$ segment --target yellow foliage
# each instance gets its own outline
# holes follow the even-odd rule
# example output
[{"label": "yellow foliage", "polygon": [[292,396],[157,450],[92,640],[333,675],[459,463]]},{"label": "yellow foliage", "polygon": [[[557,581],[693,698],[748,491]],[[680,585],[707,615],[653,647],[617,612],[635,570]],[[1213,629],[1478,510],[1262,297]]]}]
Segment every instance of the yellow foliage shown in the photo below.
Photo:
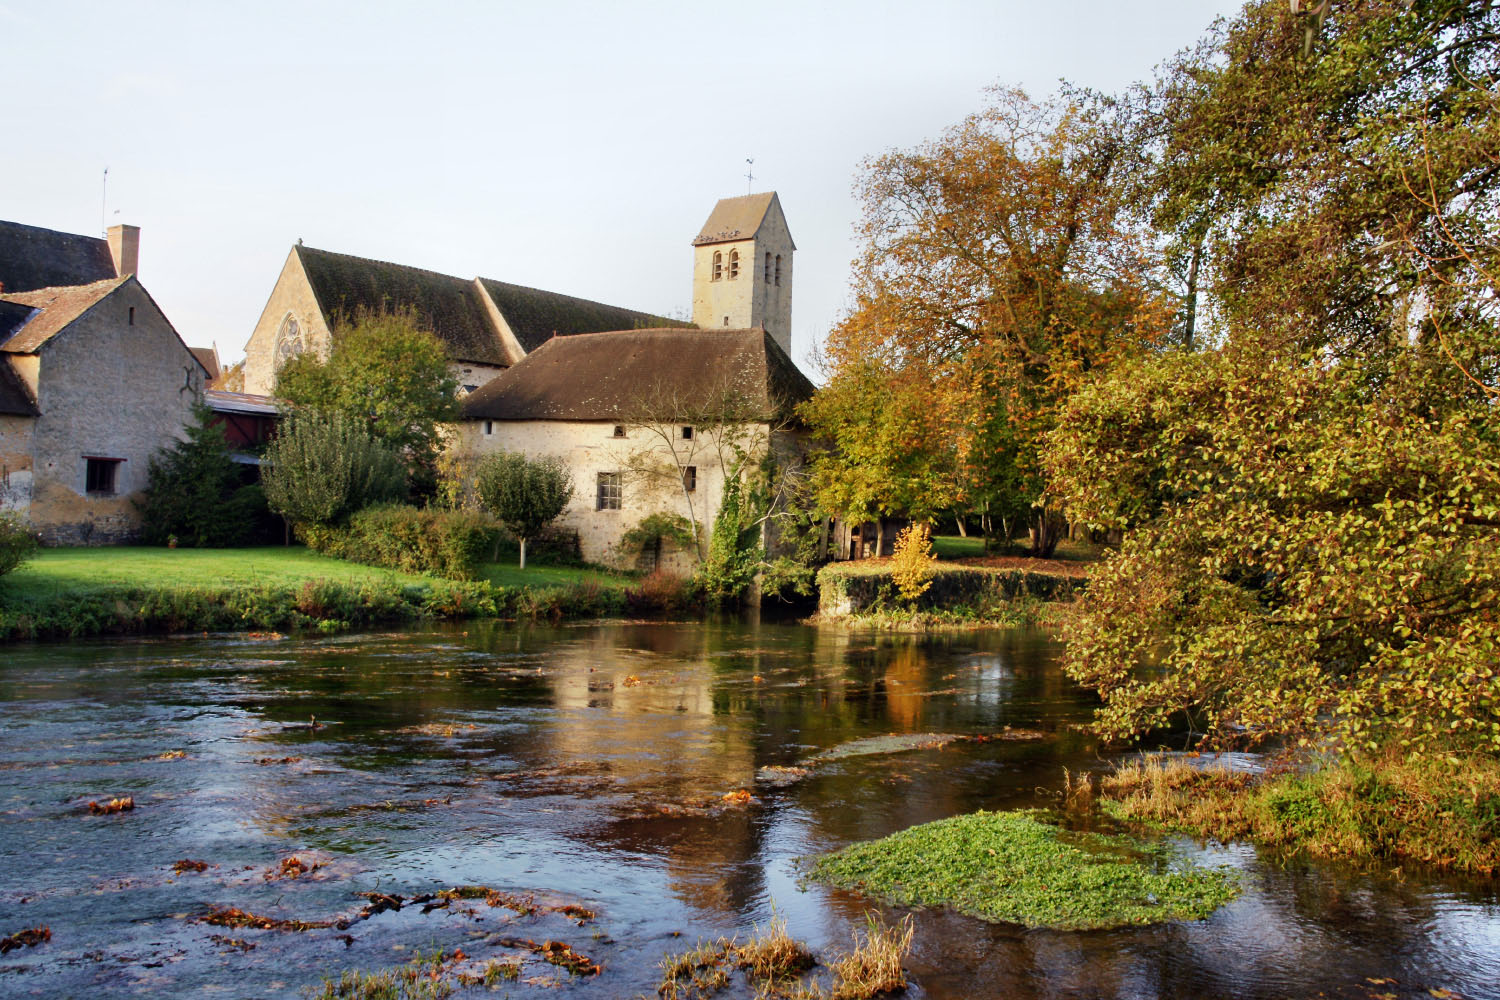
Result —
[{"label": "yellow foliage", "polygon": [[892,576],[903,599],[914,605],[918,598],[930,588],[936,560],[931,544],[930,526],[925,523],[913,523],[901,532],[897,539],[892,558]]}]

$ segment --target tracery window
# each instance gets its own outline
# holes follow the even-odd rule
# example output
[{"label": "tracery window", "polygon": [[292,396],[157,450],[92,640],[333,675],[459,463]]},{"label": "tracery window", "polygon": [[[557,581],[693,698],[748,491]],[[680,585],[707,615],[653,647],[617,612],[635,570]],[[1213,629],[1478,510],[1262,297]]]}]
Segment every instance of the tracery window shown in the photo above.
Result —
[{"label": "tracery window", "polygon": [[279,368],[283,364],[304,352],[305,345],[299,323],[292,314],[288,313],[281,324],[276,337],[274,352],[275,365]]}]

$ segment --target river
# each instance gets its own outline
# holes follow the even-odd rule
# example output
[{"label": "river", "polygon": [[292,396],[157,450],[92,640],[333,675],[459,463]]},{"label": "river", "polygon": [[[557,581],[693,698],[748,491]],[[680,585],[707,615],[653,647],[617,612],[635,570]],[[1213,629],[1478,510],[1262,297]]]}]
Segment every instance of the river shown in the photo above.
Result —
[{"label": "river", "polygon": [[[522,975],[490,996],[654,997],[662,956],[784,916],[791,932],[824,956],[845,947],[874,904],[853,894],[798,883],[803,857],[966,811],[1052,804],[1067,769],[1103,769],[1108,763],[1079,729],[1092,704],[1058,669],[1059,641],[1044,631],[981,632],[922,638],[773,623],[587,624],[551,628],[490,626],[342,636],[214,636],[7,646],[0,661],[0,935],[46,925],[51,941],[0,955],[0,996],[295,997],[341,970],[398,966],[419,950],[461,948],[473,958],[523,956]],[[1065,933],[996,926],[939,910],[917,912],[911,997],[1435,997],[1500,998],[1500,886],[1259,856],[1251,846],[1174,840],[1194,860],[1239,868],[1246,892],[1208,920],[1108,932]],[[229,907],[268,918],[341,924],[304,930],[219,927],[202,920]],[[562,940],[604,970],[573,977],[522,943]],[[463,884],[531,900],[535,913],[473,900],[409,900]],[[924,734],[903,752],[842,755],[855,741],[892,734]],[[87,805],[127,797],[133,810],[94,816]],[[381,893],[406,902],[398,911],[356,893]],[[724,997],[753,995],[738,983]]]}]

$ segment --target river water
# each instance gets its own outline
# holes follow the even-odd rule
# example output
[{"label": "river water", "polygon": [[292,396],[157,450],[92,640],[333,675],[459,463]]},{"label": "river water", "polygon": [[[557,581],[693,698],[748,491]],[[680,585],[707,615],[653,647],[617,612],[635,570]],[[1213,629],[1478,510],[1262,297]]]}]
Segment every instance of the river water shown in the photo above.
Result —
[{"label": "river water", "polygon": [[[591,624],[554,628],[488,627],[329,637],[201,637],[6,647],[0,661],[0,936],[47,925],[52,940],[0,955],[0,996],[294,997],[340,970],[398,966],[419,950],[462,948],[475,961],[520,955],[522,977],[485,996],[654,997],[662,956],[784,916],[791,932],[824,956],[845,948],[870,909],[899,916],[855,895],[799,882],[800,858],[969,810],[1051,805],[1067,769],[1107,767],[1079,728],[1092,706],[1058,669],[1059,642],[1046,632],[987,632],[920,638],[776,624]],[[1198,861],[1239,868],[1246,892],[1206,921],[1107,932],[1065,933],[996,926],[936,909],[916,913],[910,997],[1500,997],[1500,886],[1312,864],[1179,838],[1174,845]],[[464,899],[439,907],[408,900],[464,884],[532,898],[535,913]],[[202,918],[230,906],[259,916],[343,925],[298,930],[218,927]],[[526,947],[561,940],[604,970],[574,977]],[[940,736],[985,737],[887,753],[848,754],[890,734],[923,734],[908,744],[941,744]],[[87,804],[128,796],[134,810],[93,816]],[[369,912],[372,891],[407,900],[403,908]],[[738,982],[724,996],[753,995]]]}]

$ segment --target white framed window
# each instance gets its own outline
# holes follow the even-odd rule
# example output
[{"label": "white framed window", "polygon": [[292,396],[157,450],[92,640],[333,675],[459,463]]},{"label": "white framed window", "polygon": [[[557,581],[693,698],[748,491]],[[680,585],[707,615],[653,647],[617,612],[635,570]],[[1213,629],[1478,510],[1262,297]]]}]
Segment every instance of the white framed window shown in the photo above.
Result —
[{"label": "white framed window", "polygon": [[620,510],[622,503],[622,489],[621,474],[617,472],[602,472],[597,474],[597,498],[596,509],[601,511],[606,510]]},{"label": "white framed window", "polygon": [[723,271],[723,256],[721,251],[715,251],[712,260],[712,268],[711,281],[717,281],[721,280]]},{"label": "white framed window", "polygon": [[739,277],[740,265],[740,256],[738,250],[731,250],[729,257],[729,263],[728,276],[729,280],[735,280]]}]

